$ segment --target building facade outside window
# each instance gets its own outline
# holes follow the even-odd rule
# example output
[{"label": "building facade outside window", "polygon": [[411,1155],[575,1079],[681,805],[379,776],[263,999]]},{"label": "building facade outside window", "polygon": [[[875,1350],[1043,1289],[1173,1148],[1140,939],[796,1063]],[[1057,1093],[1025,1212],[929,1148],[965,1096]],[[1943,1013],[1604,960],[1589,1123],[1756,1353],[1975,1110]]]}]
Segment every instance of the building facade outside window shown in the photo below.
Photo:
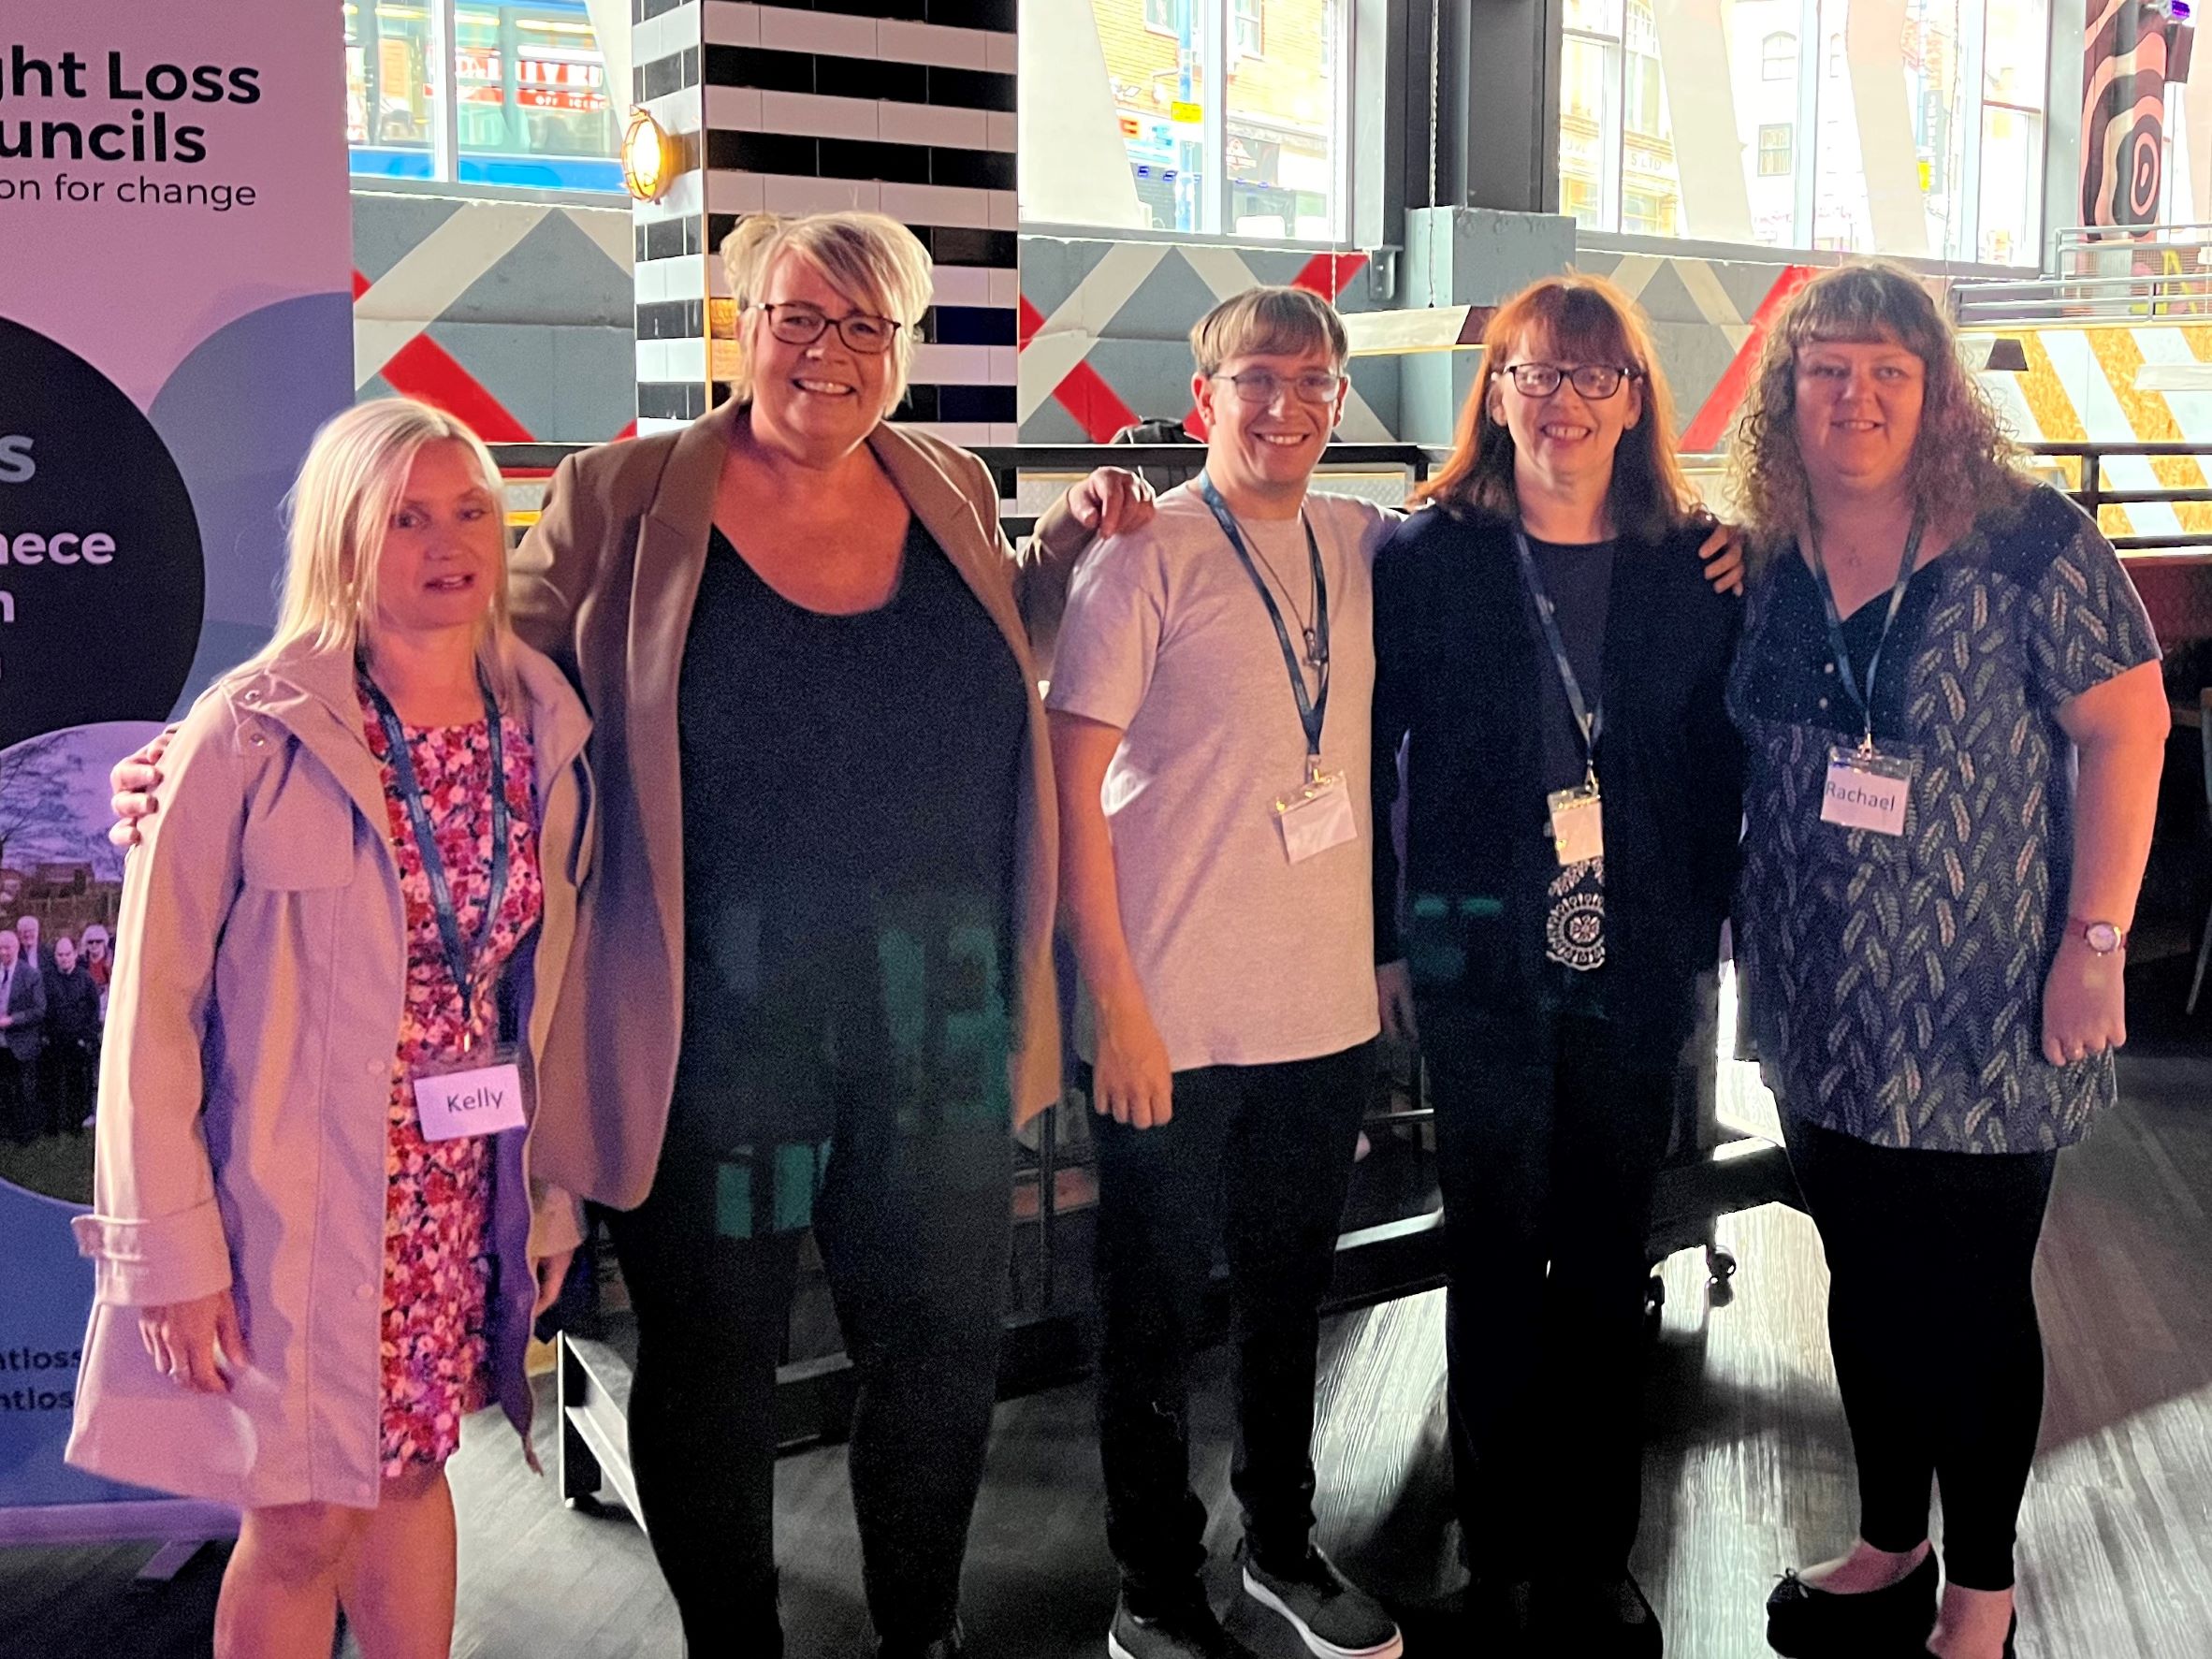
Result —
[{"label": "building facade outside window", "polygon": [[[1023,99],[1049,98],[1055,111],[1055,140],[1096,159],[1084,167],[1126,168],[1136,196],[1132,218],[1120,181],[1099,179],[1097,200],[1120,203],[1116,217],[1100,209],[1100,227],[1324,243],[1342,240],[1348,224],[1344,102],[1351,0],[1086,0],[1106,82],[1104,91],[1070,80],[1060,94],[1048,78],[1086,76],[1080,49],[1059,55],[1037,74],[1025,71]],[[1070,225],[1095,222],[1038,202],[1025,182],[1024,217]],[[1221,53],[1220,109],[1208,109],[1209,50]],[[1048,18],[1025,7],[1025,32],[1062,20],[1056,7]],[[1113,126],[1103,143],[1090,126],[1110,118]]]},{"label": "building facade outside window", "polygon": [[527,4],[462,0],[455,7],[452,45],[442,49],[429,5],[402,0],[356,0],[344,5],[348,135],[352,170],[357,177],[439,178],[437,132],[449,96],[456,99],[458,143],[444,180],[451,182],[618,192],[621,187],[617,159],[621,109],[606,82],[606,69],[582,0],[531,0]]},{"label": "building facade outside window", "polygon": [[[1591,230],[2004,265],[2033,265],[2040,255],[2049,23],[2048,0],[1566,0],[1562,58],[1561,209]],[[1670,121],[1669,95],[1699,104],[1690,128]],[[1701,103],[1723,68],[1730,107],[1718,113]],[[1799,36],[1811,23],[1817,51]]]}]

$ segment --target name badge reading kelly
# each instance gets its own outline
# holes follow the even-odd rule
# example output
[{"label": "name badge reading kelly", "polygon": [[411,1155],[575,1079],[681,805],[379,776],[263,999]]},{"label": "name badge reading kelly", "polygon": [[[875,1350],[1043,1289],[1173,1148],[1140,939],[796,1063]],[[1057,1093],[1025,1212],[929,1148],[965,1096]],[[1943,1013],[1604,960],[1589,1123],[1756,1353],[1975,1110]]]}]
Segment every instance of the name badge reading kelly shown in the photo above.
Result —
[{"label": "name badge reading kelly", "polygon": [[417,1074],[413,1081],[420,1129],[426,1141],[438,1142],[493,1133],[525,1127],[527,1121],[519,1066],[506,1062],[434,1074]]},{"label": "name badge reading kelly", "polygon": [[1295,865],[1332,848],[1357,840],[1357,823],[1344,773],[1317,775],[1293,796],[1273,803],[1288,862]]},{"label": "name badge reading kelly", "polygon": [[1604,853],[1601,796],[1594,783],[1553,792],[1547,796],[1552,832],[1559,866],[1565,867],[1601,858]]},{"label": "name badge reading kelly", "polygon": [[1900,836],[1904,831],[1912,761],[1863,749],[1833,746],[1826,778],[1821,816],[1824,822],[1889,836]]}]

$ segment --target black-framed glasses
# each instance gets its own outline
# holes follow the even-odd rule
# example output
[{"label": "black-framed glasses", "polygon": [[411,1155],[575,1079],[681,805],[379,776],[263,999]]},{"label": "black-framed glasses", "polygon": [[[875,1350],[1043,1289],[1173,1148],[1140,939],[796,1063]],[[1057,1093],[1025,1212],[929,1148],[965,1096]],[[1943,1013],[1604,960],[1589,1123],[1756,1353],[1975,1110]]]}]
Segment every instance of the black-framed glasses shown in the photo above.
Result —
[{"label": "black-framed glasses", "polygon": [[1581,396],[1594,400],[1605,400],[1617,394],[1625,381],[1640,378],[1640,371],[1613,365],[1598,364],[1564,365],[1543,363],[1519,363],[1504,367],[1492,372],[1511,377],[1516,388],[1526,397],[1538,398],[1551,396],[1564,380]]},{"label": "black-framed glasses", "polygon": [[810,306],[789,302],[755,302],[751,308],[765,313],[772,337],[790,345],[810,345],[820,339],[826,328],[835,327],[846,346],[858,355],[880,355],[890,348],[901,325],[895,320],[858,312],[834,319]]},{"label": "black-framed glasses", "polygon": [[1332,401],[1346,377],[1334,371],[1312,371],[1286,378],[1269,371],[1254,370],[1234,375],[1215,374],[1209,378],[1228,381],[1241,402],[1260,408],[1273,403],[1286,385],[1290,387],[1298,400],[1318,405]]}]

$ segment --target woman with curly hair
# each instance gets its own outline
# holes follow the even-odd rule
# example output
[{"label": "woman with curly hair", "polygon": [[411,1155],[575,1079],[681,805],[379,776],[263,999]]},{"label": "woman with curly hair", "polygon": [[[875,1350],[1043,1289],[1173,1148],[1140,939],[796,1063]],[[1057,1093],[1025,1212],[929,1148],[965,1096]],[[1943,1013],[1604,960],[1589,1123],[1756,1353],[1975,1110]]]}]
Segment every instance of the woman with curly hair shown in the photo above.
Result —
[{"label": "woman with curly hair", "polygon": [[[1734,445],[1739,499],[1763,561],[1754,581],[1728,704],[1749,749],[1737,955],[1752,1031],[1831,1272],[1828,1330],[1859,1475],[1859,1536],[1842,1557],[1786,1577],[1768,1602],[1768,1642],[1789,1656],[1930,1652],[1956,1659],[2012,1654],[2015,1530],[2040,1425],[2044,1361],[2030,1273],[2059,1148],[2079,1141],[2116,1092],[2114,1051],[2125,1039],[2121,964],[2150,837],[2168,716],[2148,618],[2108,542],[2064,496],[2026,477],[1923,282],[1899,267],[1867,262],[1824,273],[1791,301],[1768,342]],[[1943,1595],[1928,1535],[1931,1485],[1941,1483],[1945,1524]]]}]

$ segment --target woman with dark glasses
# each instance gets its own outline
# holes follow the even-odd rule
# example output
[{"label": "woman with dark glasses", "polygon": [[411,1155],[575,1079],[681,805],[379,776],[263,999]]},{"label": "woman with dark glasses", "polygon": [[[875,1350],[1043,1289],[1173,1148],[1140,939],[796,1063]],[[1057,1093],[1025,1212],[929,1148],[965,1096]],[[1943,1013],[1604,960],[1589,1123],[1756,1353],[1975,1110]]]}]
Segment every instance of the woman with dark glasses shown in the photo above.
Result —
[{"label": "woman with dark glasses", "polygon": [[1692,1030],[1698,978],[1714,969],[1735,863],[1741,753],[1722,702],[1740,607],[1709,586],[1693,553],[1710,530],[1676,462],[1669,400],[1643,325],[1608,284],[1574,275],[1545,280],[1502,307],[1486,333],[1487,375],[1465,409],[1453,455],[1375,563],[1374,822],[1387,822],[1404,779],[1407,816],[1404,880],[1389,837],[1375,837],[1375,926],[1384,1018],[1397,1036],[1419,1031],[1435,1119],[1450,1277],[1448,1345],[1454,1463],[1475,1619],[1494,1652],[1659,1655],[1661,1626],[1627,1569],[1640,1502],[1639,1373],[1652,1191],[1671,1136],[1678,1062]]}]

